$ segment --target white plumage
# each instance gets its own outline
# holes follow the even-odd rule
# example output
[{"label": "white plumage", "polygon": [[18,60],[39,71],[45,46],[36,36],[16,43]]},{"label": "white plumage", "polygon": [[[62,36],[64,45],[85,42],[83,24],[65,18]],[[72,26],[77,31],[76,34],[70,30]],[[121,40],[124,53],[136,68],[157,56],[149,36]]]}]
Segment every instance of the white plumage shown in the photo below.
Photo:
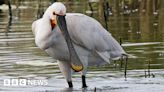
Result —
[{"label": "white plumage", "polygon": [[[83,14],[75,13],[66,13],[66,19],[67,27],[75,49],[84,67],[82,71],[82,75],[86,75],[86,70],[88,65],[100,65],[111,62],[111,60],[120,58],[123,54],[127,54],[125,52],[119,44],[112,36],[107,30],[105,30],[99,22],[92,18]],[[42,18],[35,21],[32,26],[32,29],[35,36],[35,42],[38,47],[46,51],[49,55],[55,59],[59,60],[59,66],[62,72],[66,78],[69,83],[71,80],[71,72],[69,52],[67,45],[67,44],[61,31],[57,25],[53,28],[52,32],[51,21],[50,23],[51,18],[56,18],[55,15],[53,17],[53,13],[60,14],[65,14],[65,10],[62,3],[57,2],[57,3],[52,4],[46,11]]]}]

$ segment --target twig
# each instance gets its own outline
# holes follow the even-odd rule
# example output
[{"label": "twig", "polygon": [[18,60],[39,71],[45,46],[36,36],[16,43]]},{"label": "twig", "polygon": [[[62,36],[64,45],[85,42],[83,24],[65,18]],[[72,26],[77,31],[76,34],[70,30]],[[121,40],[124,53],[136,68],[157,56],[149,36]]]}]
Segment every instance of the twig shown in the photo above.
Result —
[{"label": "twig", "polygon": [[151,74],[150,76],[150,60],[148,60],[148,76],[150,79]]},{"label": "twig", "polygon": [[145,69],[144,73],[145,71],[145,78],[147,78],[147,72],[146,74],[147,71]]},{"label": "twig", "polygon": [[[123,57],[122,55],[120,62],[120,71],[122,69],[123,61]],[[120,43],[120,46],[122,46],[122,38],[120,38],[120,42],[119,40]]]},{"label": "twig", "polygon": [[123,56],[121,56],[120,65],[120,70],[122,70],[123,64]]},{"label": "twig", "polygon": [[11,1],[9,0],[8,1],[9,12],[9,16],[12,17],[12,12]]},{"label": "twig", "polygon": [[127,79],[127,68],[128,56],[126,54],[125,59],[125,68],[124,72],[125,82]]},{"label": "twig", "polygon": [[119,42],[122,47],[122,38],[120,36]]},{"label": "twig", "polygon": [[[151,68],[150,64],[151,60],[148,60],[147,69],[145,69],[145,78],[147,78],[147,75],[149,79],[152,75],[152,78],[155,78],[155,76],[152,72],[151,74],[150,68]],[[148,75],[147,73],[148,71]],[[147,70],[147,71],[146,72],[146,70]]]},{"label": "twig", "polygon": [[115,71],[117,68],[117,64],[115,60],[114,59],[114,63]]},{"label": "twig", "polygon": [[105,22],[105,26],[108,31],[108,6],[107,8],[108,2],[105,0],[104,0],[103,5],[104,18]]},{"label": "twig", "polygon": [[51,3],[57,2],[57,0],[51,0]]},{"label": "twig", "polygon": [[8,0],[9,13],[9,19],[7,27],[7,33],[9,31],[10,27],[12,24],[12,11],[11,2],[12,1]]},{"label": "twig", "polygon": [[91,13],[90,17],[91,16],[92,18],[93,14],[93,9],[92,4],[93,3],[89,2],[88,3]]}]

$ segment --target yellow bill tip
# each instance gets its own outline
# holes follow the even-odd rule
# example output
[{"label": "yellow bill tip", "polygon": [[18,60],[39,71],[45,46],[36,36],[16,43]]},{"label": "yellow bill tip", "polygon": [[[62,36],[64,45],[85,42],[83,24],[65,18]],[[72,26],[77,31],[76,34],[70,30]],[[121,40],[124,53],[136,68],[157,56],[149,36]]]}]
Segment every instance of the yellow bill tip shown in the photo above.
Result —
[{"label": "yellow bill tip", "polygon": [[78,66],[78,65],[71,64],[72,69],[76,72],[82,71],[83,70],[83,66],[82,65]]}]

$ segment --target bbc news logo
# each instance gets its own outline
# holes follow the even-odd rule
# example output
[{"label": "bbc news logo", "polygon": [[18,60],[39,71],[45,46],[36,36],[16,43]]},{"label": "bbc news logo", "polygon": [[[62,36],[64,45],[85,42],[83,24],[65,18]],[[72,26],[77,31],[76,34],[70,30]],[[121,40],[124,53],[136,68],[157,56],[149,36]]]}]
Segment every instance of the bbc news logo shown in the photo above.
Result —
[{"label": "bbc news logo", "polygon": [[46,80],[36,80],[22,79],[4,79],[3,83],[5,87],[6,86],[43,86],[48,85],[48,81]]}]

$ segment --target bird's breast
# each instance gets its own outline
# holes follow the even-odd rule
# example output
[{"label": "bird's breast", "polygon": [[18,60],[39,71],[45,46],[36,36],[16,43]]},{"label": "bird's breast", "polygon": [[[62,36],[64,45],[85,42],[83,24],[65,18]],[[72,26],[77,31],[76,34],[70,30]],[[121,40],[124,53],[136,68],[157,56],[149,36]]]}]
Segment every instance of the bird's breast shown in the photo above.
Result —
[{"label": "bird's breast", "polygon": [[57,44],[56,44],[52,46],[47,49],[46,50],[47,53],[52,57],[58,60],[68,60],[69,58],[69,52],[66,44],[63,44],[59,43]]},{"label": "bird's breast", "polygon": [[51,46],[48,46],[50,47],[45,50],[51,57],[52,57],[59,60],[65,60],[69,58],[69,53],[66,41],[65,41],[64,37],[60,31],[61,30],[54,30],[53,33],[49,39],[48,40],[50,44],[51,42]]}]

